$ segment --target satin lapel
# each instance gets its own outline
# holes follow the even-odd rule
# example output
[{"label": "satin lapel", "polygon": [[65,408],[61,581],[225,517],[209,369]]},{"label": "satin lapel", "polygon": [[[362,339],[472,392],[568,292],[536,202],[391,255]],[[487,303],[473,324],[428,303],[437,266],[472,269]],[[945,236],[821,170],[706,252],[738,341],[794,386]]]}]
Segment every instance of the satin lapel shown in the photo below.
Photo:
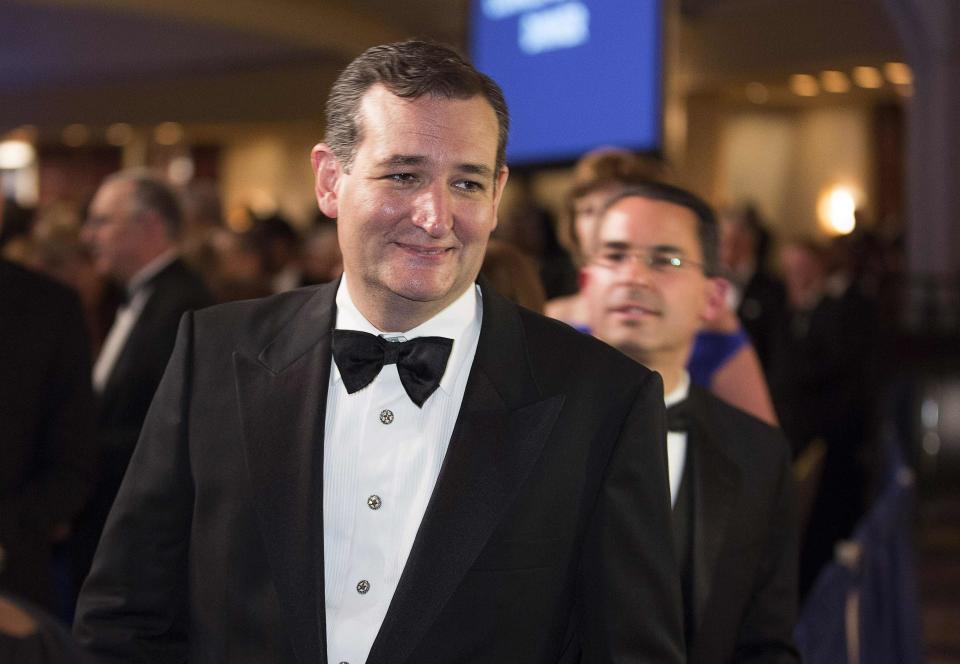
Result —
[{"label": "satin lapel", "polygon": [[286,626],[290,628],[295,652],[302,662],[326,662],[323,574],[322,497],[324,418],[331,357],[330,332],[334,319],[333,298],[336,284],[320,289],[254,360],[238,350],[233,356],[252,496]]},{"label": "satin lapel", "polygon": [[717,562],[724,543],[727,527],[740,486],[741,479],[739,470],[723,451],[719,441],[709,422],[703,420],[703,404],[697,401],[692,391],[693,407],[692,451],[695,456],[693,469],[696,480],[695,497],[693,563],[694,585],[694,608],[695,626],[699,627],[715,578]]},{"label": "satin lapel", "polygon": [[539,455],[559,413],[564,398],[560,395],[542,399],[527,368],[518,311],[487,287],[483,287],[483,324],[477,352],[457,421],[437,483],[388,612],[367,660],[368,664],[394,664],[405,661],[428,630],[481,551]]}]

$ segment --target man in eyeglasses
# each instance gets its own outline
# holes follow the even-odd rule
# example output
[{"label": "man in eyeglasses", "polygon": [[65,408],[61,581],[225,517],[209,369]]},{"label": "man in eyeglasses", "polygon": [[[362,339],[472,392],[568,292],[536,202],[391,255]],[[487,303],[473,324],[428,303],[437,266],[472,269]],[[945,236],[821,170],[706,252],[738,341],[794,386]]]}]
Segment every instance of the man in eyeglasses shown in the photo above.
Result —
[{"label": "man in eyeglasses", "polygon": [[681,569],[688,662],[699,664],[735,661],[798,662],[792,639],[796,608],[797,529],[793,515],[789,449],[780,431],[728,405],[691,383],[685,367],[699,325],[717,315],[724,304],[723,287],[714,277],[717,264],[717,224],[712,210],[701,199],[682,189],[656,182],[625,189],[608,201],[597,226],[593,253],[585,271],[591,328],[597,336],[662,375],[668,410],[668,458],[675,554]]}]

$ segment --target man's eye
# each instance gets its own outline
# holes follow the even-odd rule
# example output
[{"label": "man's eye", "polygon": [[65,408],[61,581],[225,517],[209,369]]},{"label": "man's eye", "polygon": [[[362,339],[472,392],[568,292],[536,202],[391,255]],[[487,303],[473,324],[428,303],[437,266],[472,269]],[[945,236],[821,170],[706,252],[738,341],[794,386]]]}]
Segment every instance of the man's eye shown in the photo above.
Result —
[{"label": "man's eye", "polygon": [[455,183],[453,187],[465,192],[480,192],[484,190],[484,186],[480,182],[468,180],[460,180]]},{"label": "man's eye", "polygon": [[394,173],[387,176],[387,179],[400,184],[408,184],[416,181],[417,177],[414,173]]},{"label": "man's eye", "polygon": [[627,252],[617,251],[610,251],[602,253],[602,257],[605,262],[612,264],[621,264],[626,260],[627,256]]},{"label": "man's eye", "polygon": [[653,253],[650,258],[651,267],[658,269],[666,269],[679,267],[683,264],[683,260],[678,256],[671,254],[667,254]]}]

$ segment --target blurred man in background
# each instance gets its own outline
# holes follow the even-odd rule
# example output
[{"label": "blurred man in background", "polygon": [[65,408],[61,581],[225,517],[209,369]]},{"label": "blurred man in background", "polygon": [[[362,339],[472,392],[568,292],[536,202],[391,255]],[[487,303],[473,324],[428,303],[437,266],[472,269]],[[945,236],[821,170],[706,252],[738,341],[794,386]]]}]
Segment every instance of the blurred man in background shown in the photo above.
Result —
[{"label": "blurred man in background", "polygon": [[179,318],[185,311],[208,306],[212,301],[202,281],[179,257],[177,243],[182,218],[180,206],[170,186],[145,171],[123,171],[108,177],[94,196],[83,231],[83,239],[90,248],[96,268],[123,288],[126,300],[117,313],[93,369],[93,383],[97,398],[97,435],[101,456],[101,475],[94,495],[77,526],[73,549],[78,581],[82,581],[87,573],[107,515],[136,444],[146,414],[173,347]]},{"label": "blurred man in background", "polygon": [[625,189],[613,197],[599,216],[583,289],[590,307],[590,321],[594,334],[663,376],[668,419],[667,449],[673,516],[673,543],[681,569],[688,662],[701,664],[737,661],[798,662],[791,636],[796,616],[797,528],[794,520],[789,448],[780,431],[727,404],[691,382],[685,363],[700,326],[720,314],[725,306],[722,287],[717,283],[717,224],[712,210],[696,196],[673,186],[652,182]]}]

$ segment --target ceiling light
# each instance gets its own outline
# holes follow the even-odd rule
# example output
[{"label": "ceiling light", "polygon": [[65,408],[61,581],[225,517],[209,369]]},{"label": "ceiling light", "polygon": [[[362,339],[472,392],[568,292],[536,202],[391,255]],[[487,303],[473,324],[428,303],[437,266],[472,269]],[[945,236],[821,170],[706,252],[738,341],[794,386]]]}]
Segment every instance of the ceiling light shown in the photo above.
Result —
[{"label": "ceiling light", "polygon": [[913,76],[911,68],[907,64],[899,62],[889,62],[884,65],[884,73],[888,81],[895,85],[910,85],[913,81]]},{"label": "ceiling light", "polygon": [[819,93],[819,85],[817,80],[814,76],[806,74],[797,74],[790,77],[789,84],[791,91],[798,96],[809,97],[817,96]]},{"label": "ceiling light", "polygon": [[170,146],[175,145],[184,139],[184,130],[181,124],[174,122],[164,122],[156,126],[154,133],[154,139],[158,144]]},{"label": "ceiling light", "polygon": [[120,122],[112,124],[106,129],[106,137],[108,144],[116,146],[123,146],[130,142],[133,137],[133,130],[130,124]]},{"label": "ceiling light", "polygon": [[858,66],[853,69],[852,76],[854,81],[859,87],[867,89],[876,89],[883,87],[883,78],[880,72],[876,67],[870,66]]},{"label": "ceiling light", "polygon": [[843,72],[834,70],[826,70],[821,72],[820,77],[820,81],[823,88],[826,92],[833,93],[845,93],[849,91],[851,86],[848,77]]}]

